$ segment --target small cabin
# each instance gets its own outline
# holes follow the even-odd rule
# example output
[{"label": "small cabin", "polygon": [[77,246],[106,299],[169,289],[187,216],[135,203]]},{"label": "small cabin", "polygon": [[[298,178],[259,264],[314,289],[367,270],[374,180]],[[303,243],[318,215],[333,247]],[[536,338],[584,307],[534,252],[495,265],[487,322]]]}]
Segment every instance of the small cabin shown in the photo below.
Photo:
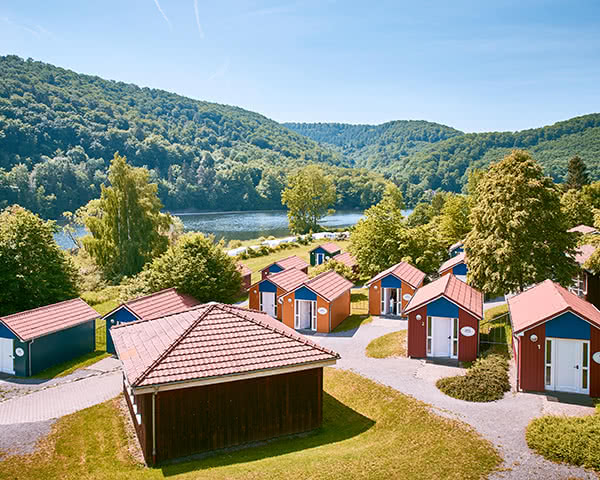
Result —
[{"label": "small cabin", "polygon": [[441,277],[450,274],[455,276],[461,280],[466,282],[468,269],[467,264],[466,254],[463,250],[463,252],[458,253],[443,263],[438,270],[438,273]]},{"label": "small cabin", "polygon": [[406,262],[401,262],[376,275],[365,284],[369,289],[369,315],[383,315],[402,316],[405,308],[417,289],[423,285],[426,274],[415,267]]},{"label": "small cabin", "polygon": [[513,333],[513,351],[517,368],[517,388],[523,391],[556,391],[583,394],[593,397],[600,397],[600,311],[593,305],[550,280],[547,280],[509,299],[508,303]]},{"label": "small cabin", "polygon": [[174,459],[311,431],[321,427],[323,415],[323,367],[335,365],[340,355],[319,345],[265,314],[235,306],[213,303],[198,306],[185,312],[143,321],[122,324],[111,329],[116,350],[123,367],[123,393],[141,449],[147,463],[153,465]]},{"label": "small cabin", "polygon": [[316,266],[321,265],[340,253],[342,248],[333,242],[329,242],[324,244],[319,245],[310,251],[310,266]]},{"label": "small cabin", "polygon": [[335,261],[345,265],[351,269],[354,273],[358,273],[358,265],[357,261],[353,255],[348,252],[342,252],[333,257]]},{"label": "small cabin", "polygon": [[464,241],[460,241],[450,246],[448,250],[450,257],[454,257],[460,253],[464,252]]},{"label": "small cabin", "polygon": [[288,269],[296,269],[308,275],[308,268],[309,266],[307,262],[301,258],[295,255],[293,255],[277,261],[260,270],[261,274],[261,278],[264,279],[268,276],[272,274],[281,272]]},{"label": "small cabin", "polygon": [[579,265],[580,269],[576,276],[573,278],[572,283],[568,290],[599,308],[600,308],[600,275],[584,268],[584,264],[592,255],[596,250],[595,246],[589,244],[585,244],[579,246],[576,252],[575,259]]},{"label": "small cabin", "polygon": [[282,321],[289,327],[298,330],[308,330],[325,333],[331,332],[344,320],[350,315],[352,282],[333,271],[327,271],[302,284],[289,292],[282,297]]},{"label": "small cabin", "polygon": [[290,268],[277,273],[272,274],[251,286],[249,292],[249,308],[266,313],[274,318],[282,319],[282,312],[280,306],[283,301],[281,297],[307,281],[309,276],[303,271],[294,268]]},{"label": "small cabin", "polygon": [[120,324],[157,317],[179,312],[184,311],[201,303],[191,296],[180,293],[174,288],[170,288],[145,296],[136,298],[120,305],[108,313],[103,317],[106,325],[106,330],[107,352],[112,354],[116,353],[110,333],[112,327]]},{"label": "small cabin", "polygon": [[242,292],[248,291],[251,285],[252,270],[243,263],[239,261],[236,265],[237,269],[240,273],[242,277],[242,283],[241,288]]},{"label": "small cabin", "polygon": [[419,358],[440,358],[453,359],[463,362],[473,361],[477,358],[479,342],[479,324],[483,317],[483,294],[467,284],[452,274],[448,274],[417,290],[404,311],[408,317],[407,350],[408,357]]},{"label": "small cabin", "polygon": [[568,230],[568,232],[572,232],[577,233],[584,235],[591,234],[596,234],[600,233],[595,227],[593,227],[581,224],[574,227]]},{"label": "small cabin", "polygon": [[100,317],[98,313],[80,298],[69,300],[6,316],[0,318],[0,373],[25,377],[33,375],[53,366],[76,358],[95,350],[96,332],[96,320]]}]

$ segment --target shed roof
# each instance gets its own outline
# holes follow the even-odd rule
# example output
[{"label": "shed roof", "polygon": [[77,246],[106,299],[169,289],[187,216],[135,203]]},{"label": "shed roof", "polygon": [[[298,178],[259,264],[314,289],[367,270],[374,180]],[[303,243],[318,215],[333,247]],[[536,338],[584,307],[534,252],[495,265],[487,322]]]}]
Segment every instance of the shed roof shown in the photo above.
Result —
[{"label": "shed roof", "polygon": [[575,261],[581,266],[587,261],[596,250],[595,246],[589,244],[585,244],[579,246],[576,251],[575,257]]},{"label": "shed roof", "polygon": [[52,333],[82,324],[93,320],[99,318],[98,312],[91,307],[84,301],[80,297],[75,299],[69,300],[33,309],[6,316],[0,318],[0,322],[4,323],[13,333],[23,341],[27,341],[48,335]]},{"label": "shed roof", "polygon": [[531,328],[567,311],[570,311],[580,316],[600,329],[600,311],[593,305],[577,296],[558,284],[550,280],[546,280],[533,287],[513,297],[508,300],[509,309],[514,332],[515,333]]},{"label": "shed roof", "polygon": [[245,276],[252,275],[252,270],[243,263],[241,262],[237,262],[236,266],[238,270],[243,277]]},{"label": "shed roof", "polygon": [[188,381],[214,379],[220,377],[226,382],[231,377],[262,371],[275,371],[284,368],[337,360],[339,355],[311,341],[279,321],[264,313],[240,307],[215,303],[201,305],[187,311],[151,320],[133,322],[113,327],[111,333],[128,382],[132,387],[156,386]]},{"label": "shed roof", "polygon": [[295,268],[291,268],[270,275],[264,279],[260,280],[258,283],[265,281],[270,281],[286,292],[293,290],[308,280],[308,275],[301,271]]},{"label": "shed roof", "polygon": [[575,232],[583,234],[598,233],[598,229],[594,227],[589,226],[581,224],[574,227],[568,230],[568,232]]},{"label": "shed roof", "polygon": [[200,302],[191,296],[180,293],[174,288],[169,288],[152,294],[136,298],[122,304],[104,316],[107,317],[120,308],[125,307],[140,319],[145,319],[154,318],[183,311],[200,304]]},{"label": "shed roof", "polygon": [[460,252],[460,253],[444,262],[438,269],[438,273],[441,273],[450,269],[462,263],[466,263],[466,252]]},{"label": "shed roof", "polygon": [[459,241],[450,246],[448,250],[450,253],[464,246],[464,241]]},{"label": "shed roof", "polygon": [[333,301],[342,294],[353,287],[353,283],[348,280],[331,269],[331,271],[323,272],[304,284],[307,287],[328,301]]},{"label": "shed roof", "polygon": [[469,312],[480,319],[483,318],[483,294],[474,288],[457,278],[452,274],[450,274],[439,278],[433,282],[418,289],[406,307],[406,313],[413,311],[443,296],[463,309]]},{"label": "shed roof", "polygon": [[295,268],[299,270],[305,269],[309,266],[307,262],[301,258],[293,254],[292,256],[276,261],[261,269],[261,272],[269,268],[274,265],[278,265],[284,270],[292,268]]},{"label": "shed roof", "polygon": [[355,267],[357,264],[357,262],[354,256],[348,252],[343,252],[334,256],[333,259],[334,260],[343,264],[351,268]]},{"label": "shed roof", "polygon": [[331,254],[341,251],[341,247],[335,243],[333,242],[329,242],[327,243],[318,245],[318,246],[309,251],[312,252],[316,250],[316,249],[320,248]]},{"label": "shed roof", "polygon": [[368,286],[390,274],[391,274],[406,282],[414,288],[417,288],[425,278],[426,274],[410,264],[406,262],[401,262],[378,274],[365,284]]}]

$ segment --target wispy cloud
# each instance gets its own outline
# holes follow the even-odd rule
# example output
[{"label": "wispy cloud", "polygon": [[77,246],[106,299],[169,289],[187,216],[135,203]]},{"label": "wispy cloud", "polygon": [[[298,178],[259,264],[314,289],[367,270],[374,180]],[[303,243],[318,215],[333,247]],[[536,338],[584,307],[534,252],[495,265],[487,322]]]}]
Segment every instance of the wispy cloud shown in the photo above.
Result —
[{"label": "wispy cloud", "polygon": [[29,25],[18,23],[13,21],[7,17],[0,17],[0,21],[6,24],[10,25],[14,27],[22,30],[38,38],[40,38],[44,36],[49,37],[54,37],[53,33],[39,25],[27,26]]},{"label": "wispy cloud", "polygon": [[210,81],[221,78],[225,77],[228,71],[230,65],[230,61],[227,57],[220,66],[208,77],[208,81]]},{"label": "wispy cloud", "polygon": [[198,30],[199,33],[201,38],[204,38],[205,36],[204,32],[201,25],[200,20],[198,6],[198,0],[194,0],[194,9],[196,22]]},{"label": "wispy cloud", "polygon": [[158,0],[154,0],[154,2],[157,8],[164,19],[167,23],[170,29],[172,29],[172,25],[169,19],[165,13],[162,9]]}]

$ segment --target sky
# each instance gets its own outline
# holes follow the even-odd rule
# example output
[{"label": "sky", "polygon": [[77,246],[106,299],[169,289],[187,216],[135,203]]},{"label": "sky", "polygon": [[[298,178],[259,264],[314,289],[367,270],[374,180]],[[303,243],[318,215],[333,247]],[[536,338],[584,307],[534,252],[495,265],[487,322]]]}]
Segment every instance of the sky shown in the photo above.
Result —
[{"label": "sky", "polygon": [[543,1],[539,0],[497,1],[358,1],[96,0],[0,0],[0,55],[12,54],[43,61],[79,72],[166,90],[197,99],[239,106],[279,121],[375,124],[401,119],[420,119],[441,123],[467,132],[517,130],[539,127],[580,115],[600,111],[600,0]]}]

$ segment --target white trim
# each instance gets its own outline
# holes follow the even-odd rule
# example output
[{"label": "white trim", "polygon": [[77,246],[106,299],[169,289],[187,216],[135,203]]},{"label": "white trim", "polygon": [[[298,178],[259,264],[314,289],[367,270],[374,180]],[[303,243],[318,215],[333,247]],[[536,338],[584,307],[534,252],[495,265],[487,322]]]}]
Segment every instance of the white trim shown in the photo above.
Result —
[{"label": "white trim", "polygon": [[180,382],[176,382],[153,386],[133,387],[134,394],[141,394],[159,391],[167,391],[222,383],[226,383],[234,381],[258,378],[275,375],[290,373],[329,366],[334,366],[337,362],[337,357],[333,359],[286,367],[262,370],[242,374],[226,375]]}]

